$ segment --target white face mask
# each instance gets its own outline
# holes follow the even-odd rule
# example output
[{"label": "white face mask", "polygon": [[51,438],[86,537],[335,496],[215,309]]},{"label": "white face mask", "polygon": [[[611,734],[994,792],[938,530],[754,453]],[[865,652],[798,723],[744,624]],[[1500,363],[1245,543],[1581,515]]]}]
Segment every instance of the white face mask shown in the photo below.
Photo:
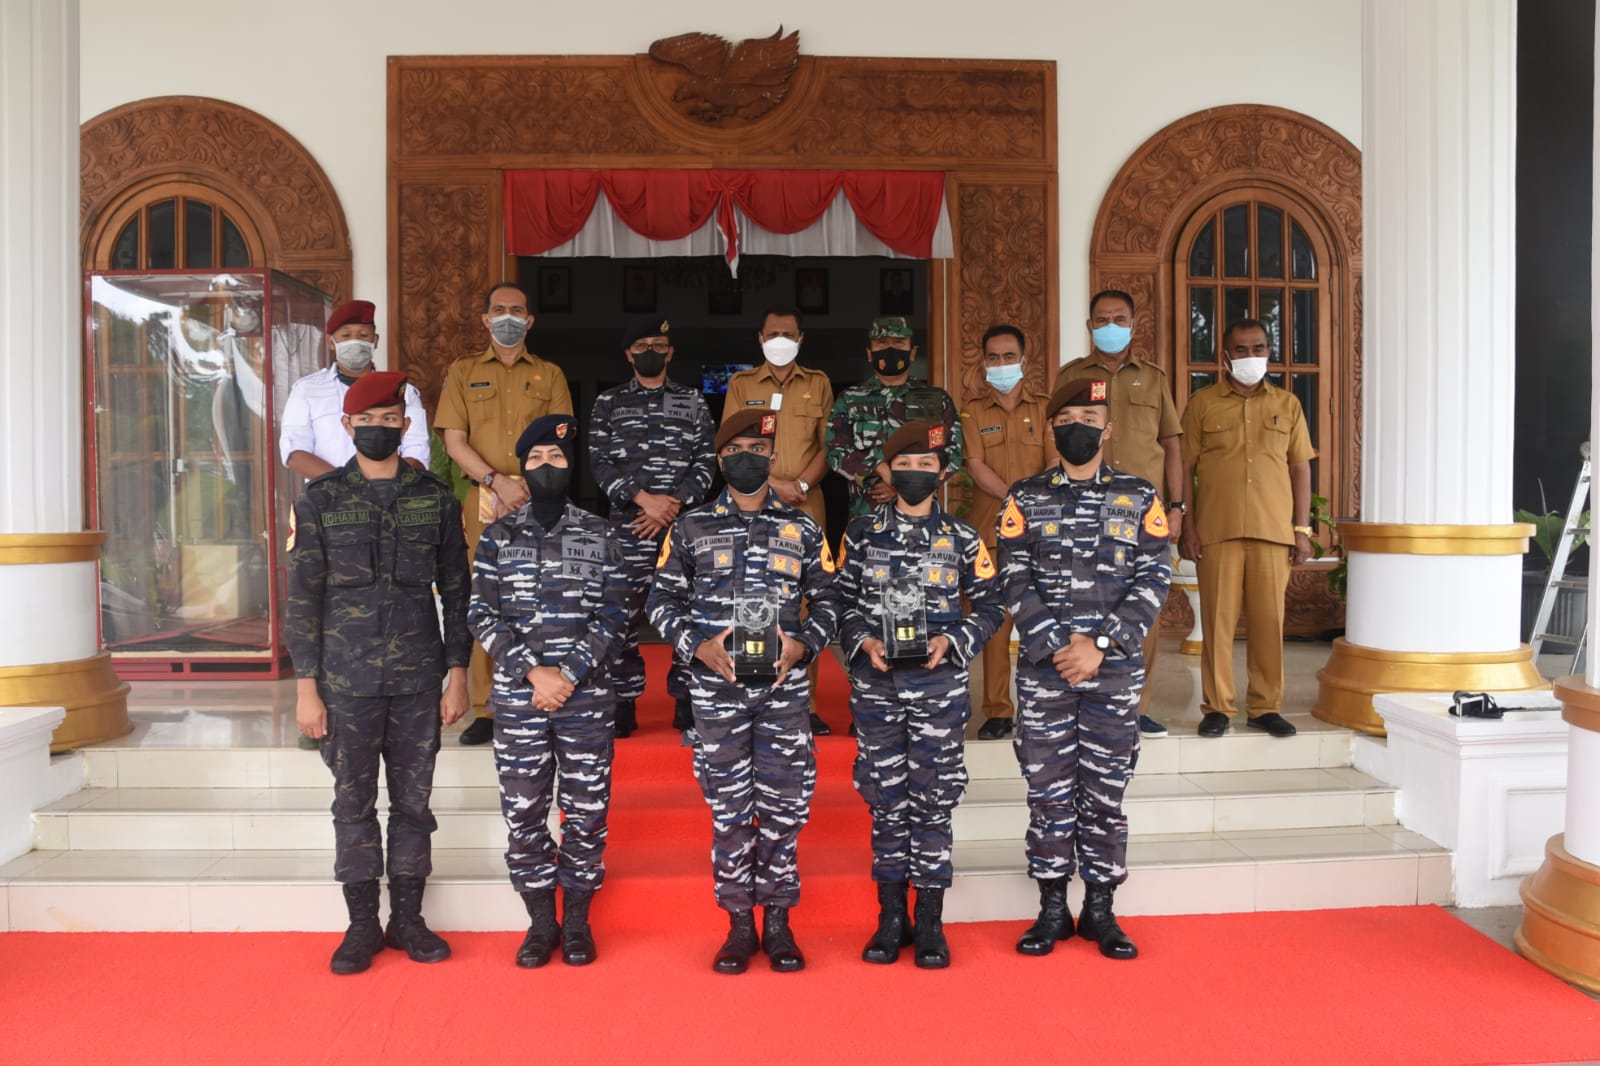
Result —
[{"label": "white face mask", "polygon": [[767,361],[776,366],[787,366],[796,359],[800,347],[797,341],[779,336],[768,339],[762,343],[763,354]]},{"label": "white face mask", "polygon": [[372,365],[375,348],[374,342],[359,339],[336,341],[335,348],[336,361],[342,368],[356,372],[364,370]]},{"label": "white face mask", "polygon": [[1231,363],[1230,375],[1240,384],[1246,387],[1251,387],[1259,383],[1266,375],[1268,363],[1267,357],[1244,357],[1233,359]]}]

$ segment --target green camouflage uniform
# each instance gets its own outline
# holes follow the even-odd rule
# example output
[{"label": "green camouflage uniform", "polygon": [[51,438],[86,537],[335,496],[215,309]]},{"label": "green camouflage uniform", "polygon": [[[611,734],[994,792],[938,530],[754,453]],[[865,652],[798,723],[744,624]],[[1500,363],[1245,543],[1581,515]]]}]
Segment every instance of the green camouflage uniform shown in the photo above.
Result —
[{"label": "green camouflage uniform", "polygon": [[937,387],[913,382],[888,387],[875,378],[841,392],[832,409],[827,436],[827,459],[829,467],[851,482],[851,517],[872,512],[876,508],[866,493],[881,480],[874,471],[883,460],[883,446],[891,435],[907,422],[921,420],[943,421],[949,435],[946,452],[950,457],[949,473],[953,473],[963,466],[963,441],[957,409],[949,394]]},{"label": "green camouflage uniform", "polygon": [[[368,481],[355,460],[310,482],[295,506],[296,524],[284,634],[299,678],[314,678],[329,715],[321,753],[334,775],[335,875],[342,884],[376,880],[385,870],[376,807],[380,754],[390,792],[388,878],[426,878],[431,871],[430,835],[437,825],[429,807],[435,757],[439,747],[441,682],[448,668],[468,666],[472,640],[466,622],[470,580],[460,508],[446,482],[402,462],[394,480]],[[433,591],[436,585],[443,604],[443,636]]]}]

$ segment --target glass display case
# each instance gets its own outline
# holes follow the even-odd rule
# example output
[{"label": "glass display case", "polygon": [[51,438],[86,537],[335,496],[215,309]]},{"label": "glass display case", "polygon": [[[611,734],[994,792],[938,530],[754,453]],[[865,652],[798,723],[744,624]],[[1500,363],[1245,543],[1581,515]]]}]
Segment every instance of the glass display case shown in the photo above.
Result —
[{"label": "glass display case", "polygon": [[277,461],[278,422],[293,382],[325,363],[324,327],[333,302],[329,296],[277,271],[92,272],[87,279],[86,351],[90,413],[91,521],[108,536],[101,557],[101,635],[121,677],[279,677],[288,670],[281,622],[286,592],[286,543],[291,507],[302,481]]}]

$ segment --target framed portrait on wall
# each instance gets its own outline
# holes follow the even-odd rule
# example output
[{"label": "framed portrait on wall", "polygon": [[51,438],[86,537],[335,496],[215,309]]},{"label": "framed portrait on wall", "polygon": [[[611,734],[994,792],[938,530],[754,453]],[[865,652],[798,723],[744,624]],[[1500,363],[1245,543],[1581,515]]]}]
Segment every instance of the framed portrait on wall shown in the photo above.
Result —
[{"label": "framed portrait on wall", "polygon": [[713,269],[708,285],[708,315],[737,315],[742,313],[742,288],[739,280],[729,275],[725,270]]},{"label": "framed portrait on wall", "polygon": [[819,267],[797,268],[795,276],[795,306],[803,314],[826,315],[829,310],[829,273],[827,268]]},{"label": "framed portrait on wall", "polygon": [[653,266],[628,265],[623,267],[622,290],[623,311],[629,313],[648,313],[656,310],[657,302],[656,275]]},{"label": "framed portrait on wall", "polygon": [[540,264],[537,271],[536,283],[538,296],[537,308],[540,313],[559,313],[570,312],[572,307],[572,269],[570,264]]},{"label": "framed portrait on wall", "polygon": [[913,271],[908,268],[882,268],[880,272],[880,315],[911,315],[915,313],[915,304],[913,288]]}]

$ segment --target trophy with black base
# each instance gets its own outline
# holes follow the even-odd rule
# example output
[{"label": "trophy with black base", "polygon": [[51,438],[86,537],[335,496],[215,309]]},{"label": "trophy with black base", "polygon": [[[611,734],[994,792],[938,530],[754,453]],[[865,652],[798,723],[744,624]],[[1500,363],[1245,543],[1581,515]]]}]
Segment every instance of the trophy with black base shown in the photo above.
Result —
[{"label": "trophy with black base", "polygon": [[930,655],[925,596],[920,574],[892,578],[882,589],[881,607],[885,659],[891,666],[920,666],[925,664]]},{"label": "trophy with black base", "polygon": [[735,600],[731,655],[736,679],[741,683],[774,682],[779,674],[776,663],[781,654],[782,644],[779,626],[779,602],[776,592],[740,593]]}]

